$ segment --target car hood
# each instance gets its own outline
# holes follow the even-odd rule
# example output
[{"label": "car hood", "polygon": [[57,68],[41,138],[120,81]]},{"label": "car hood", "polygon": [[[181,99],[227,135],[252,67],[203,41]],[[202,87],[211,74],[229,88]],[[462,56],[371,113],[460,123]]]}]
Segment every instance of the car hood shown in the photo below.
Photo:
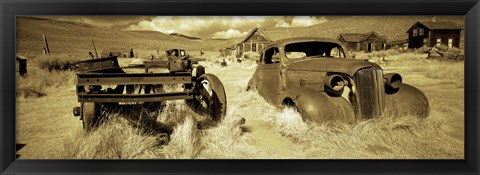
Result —
[{"label": "car hood", "polygon": [[338,58],[310,58],[312,59],[294,60],[296,61],[287,62],[287,70],[296,71],[306,71],[329,72],[335,72],[344,73],[349,75],[353,77],[356,71],[363,68],[372,67],[379,67],[376,64],[363,60],[348,59]]}]

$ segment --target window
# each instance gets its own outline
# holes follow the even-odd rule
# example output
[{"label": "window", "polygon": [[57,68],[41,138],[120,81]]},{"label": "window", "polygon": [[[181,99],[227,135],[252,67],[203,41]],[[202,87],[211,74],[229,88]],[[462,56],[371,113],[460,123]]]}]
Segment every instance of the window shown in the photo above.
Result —
[{"label": "window", "polygon": [[448,41],[448,48],[451,48],[453,45],[453,39],[449,38]]},{"label": "window", "polygon": [[413,31],[413,35],[414,37],[418,36],[418,29],[414,29]]},{"label": "window", "polygon": [[439,46],[441,45],[441,38],[437,38],[436,41],[436,45]]},{"label": "window", "polygon": [[335,43],[325,42],[302,42],[300,43],[295,43],[289,44],[285,46],[285,55],[286,61],[292,60],[303,59],[307,59],[330,58],[345,58],[345,54],[341,46]]},{"label": "window", "polygon": [[428,41],[428,38],[424,38],[423,41],[423,45],[427,45]]},{"label": "window", "polygon": [[306,53],[304,52],[286,52],[286,58],[291,59],[305,59],[306,57]]},{"label": "window", "polygon": [[252,52],[257,52],[257,44],[256,43],[252,43]]},{"label": "window", "polygon": [[423,28],[419,28],[419,36],[423,36],[424,34],[424,29]]},{"label": "window", "polygon": [[280,57],[278,48],[274,47],[267,49],[264,54],[264,60],[265,64],[272,64],[279,63],[280,61]]},{"label": "window", "polygon": [[333,57],[340,57],[340,53],[338,48],[334,47],[336,48],[332,48],[330,52],[330,56]]}]

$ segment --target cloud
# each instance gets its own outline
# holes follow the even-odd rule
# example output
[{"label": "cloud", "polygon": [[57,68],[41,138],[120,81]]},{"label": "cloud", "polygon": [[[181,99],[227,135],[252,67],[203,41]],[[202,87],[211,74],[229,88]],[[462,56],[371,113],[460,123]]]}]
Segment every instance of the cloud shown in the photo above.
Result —
[{"label": "cloud", "polygon": [[242,32],[238,30],[233,29],[229,29],[225,31],[223,31],[215,32],[212,37],[213,38],[230,38],[241,37],[245,36],[248,32]]},{"label": "cloud", "polygon": [[179,33],[191,36],[204,38],[221,37],[228,38],[244,36],[249,31],[255,27],[302,27],[327,21],[326,17],[317,17],[301,16],[297,17],[279,16],[268,17],[262,16],[159,16],[144,20],[126,27],[126,30],[148,30],[159,31],[165,33]]},{"label": "cloud", "polygon": [[320,23],[326,22],[328,21],[327,18],[323,17],[309,16],[296,16],[292,17],[287,17],[283,19],[276,21],[278,23],[274,26],[277,27],[304,27]]}]

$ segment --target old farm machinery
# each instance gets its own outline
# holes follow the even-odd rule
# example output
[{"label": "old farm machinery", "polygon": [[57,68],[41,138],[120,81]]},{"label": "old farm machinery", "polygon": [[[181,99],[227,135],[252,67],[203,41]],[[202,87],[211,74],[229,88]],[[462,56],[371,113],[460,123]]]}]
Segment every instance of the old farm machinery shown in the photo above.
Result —
[{"label": "old farm machinery", "polygon": [[[219,122],[225,114],[227,102],[224,88],[219,78],[212,74],[205,74],[205,68],[189,58],[188,54],[183,49],[171,49],[166,51],[168,60],[161,60],[143,61],[143,64],[131,65],[125,67],[121,67],[116,56],[103,58],[93,59],[79,62],[78,66],[76,90],[80,106],[74,107],[73,112],[75,116],[79,116],[83,123],[83,128],[88,131],[97,126],[101,118],[101,112],[124,105],[140,105],[160,103],[170,100],[185,100],[188,106],[192,108],[195,112],[208,116],[210,120]],[[141,73],[129,73],[130,69],[140,69]],[[180,87],[173,90],[165,87],[173,85]],[[160,73],[154,73],[153,69],[160,69],[165,71]],[[145,69],[144,73],[141,69]]]}]

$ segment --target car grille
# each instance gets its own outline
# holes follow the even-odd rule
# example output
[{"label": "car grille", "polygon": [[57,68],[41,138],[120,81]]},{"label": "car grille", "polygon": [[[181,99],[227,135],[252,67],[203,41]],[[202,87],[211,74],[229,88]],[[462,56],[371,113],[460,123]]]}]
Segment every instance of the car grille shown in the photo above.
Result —
[{"label": "car grille", "polygon": [[385,94],[383,77],[383,73],[381,69],[370,68],[366,68],[357,71],[354,77],[355,84],[356,86],[358,103],[359,111],[364,118],[370,118],[381,113],[384,108]]}]

